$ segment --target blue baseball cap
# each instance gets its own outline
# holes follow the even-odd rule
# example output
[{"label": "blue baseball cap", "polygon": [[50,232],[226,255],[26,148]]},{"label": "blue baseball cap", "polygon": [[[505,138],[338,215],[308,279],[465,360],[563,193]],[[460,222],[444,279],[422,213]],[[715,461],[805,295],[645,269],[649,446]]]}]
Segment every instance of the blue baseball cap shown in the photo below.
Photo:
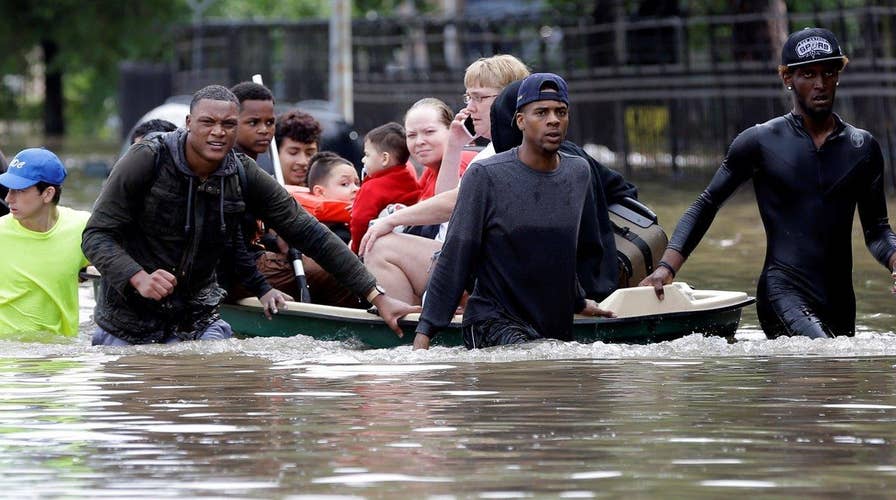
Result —
[{"label": "blue baseball cap", "polygon": [[40,182],[45,182],[52,185],[61,185],[67,176],[67,172],[59,158],[51,151],[41,148],[29,148],[20,152],[10,161],[7,172],[0,175],[0,184],[10,189],[26,189]]},{"label": "blue baseball cap", "polygon": [[523,106],[532,102],[544,100],[553,100],[562,102],[568,105],[569,103],[567,82],[563,78],[553,73],[534,73],[525,78],[520,85],[517,95],[516,104],[516,109],[517,113]]}]

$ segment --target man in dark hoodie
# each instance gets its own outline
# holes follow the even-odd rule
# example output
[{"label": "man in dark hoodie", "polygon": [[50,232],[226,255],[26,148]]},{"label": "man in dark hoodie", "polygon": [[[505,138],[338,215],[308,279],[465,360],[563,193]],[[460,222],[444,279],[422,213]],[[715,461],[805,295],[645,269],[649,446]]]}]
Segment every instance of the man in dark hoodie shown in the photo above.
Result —
[{"label": "man in dark hoodie", "polygon": [[[228,324],[221,320],[217,311],[224,294],[215,281],[215,268],[223,252],[238,251],[239,276],[257,276],[253,260],[246,252],[239,223],[247,209],[258,215],[287,241],[312,256],[349,288],[374,304],[391,328],[400,334],[396,318],[418,309],[386,296],[360,262],[340,240],[299,207],[290,195],[248,157],[233,152],[237,129],[238,100],[227,88],[215,84],[199,90],[193,97],[185,128],[136,144],[118,162],[99,196],[83,236],[82,249],[103,275],[94,318],[98,326],[93,344],[121,345],[229,338],[233,334]],[[274,313],[284,304],[282,295],[262,281],[245,284],[261,298],[266,310]]]}]

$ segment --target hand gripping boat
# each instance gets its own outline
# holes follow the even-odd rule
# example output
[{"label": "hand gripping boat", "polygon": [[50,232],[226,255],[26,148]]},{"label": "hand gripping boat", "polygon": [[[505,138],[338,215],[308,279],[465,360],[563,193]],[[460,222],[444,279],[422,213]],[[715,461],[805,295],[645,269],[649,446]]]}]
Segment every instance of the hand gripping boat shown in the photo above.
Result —
[{"label": "hand gripping boat", "polygon": [[[739,325],[742,309],[756,300],[744,293],[732,291],[695,290],[685,283],[678,282],[665,286],[665,298],[660,302],[651,287],[620,288],[600,303],[600,308],[615,312],[617,318],[599,318],[574,316],[574,335],[577,342],[635,343],[642,344],[670,340],[694,333],[731,337]],[[391,331],[381,318],[363,309],[354,309],[304,303],[291,302],[269,321],[264,315],[258,299],[248,297],[235,304],[222,305],[221,317],[230,324],[239,337],[284,337],[304,335],[320,340],[354,341],[371,348],[387,348],[412,343],[419,314],[410,314],[399,322],[406,335],[401,339]],[[433,345],[452,346],[463,345],[461,334],[462,316],[455,316],[450,326],[433,339]]]}]

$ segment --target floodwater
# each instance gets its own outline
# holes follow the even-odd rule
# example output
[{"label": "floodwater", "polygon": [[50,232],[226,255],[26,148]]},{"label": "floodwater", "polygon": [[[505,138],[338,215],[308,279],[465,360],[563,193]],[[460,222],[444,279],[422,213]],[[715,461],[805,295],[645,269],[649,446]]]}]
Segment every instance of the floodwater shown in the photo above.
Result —
[{"label": "floodwater", "polygon": [[[747,495],[764,498],[891,497],[896,484],[896,340],[889,274],[870,257],[856,228],[855,274],[860,333],[854,338],[764,340],[752,306],[747,309],[735,343],[696,335],[648,346],[546,342],[473,352],[458,348],[370,350],[303,337],[109,348],[89,347],[89,290],[84,286],[81,336],[69,343],[28,344],[0,341],[0,490],[9,498],[613,498],[617,497],[714,498]],[[753,292],[763,257],[764,238],[750,189],[743,189],[722,209],[712,229],[678,278],[699,287]],[[668,231],[704,181],[639,182],[643,199],[656,209]],[[74,204],[87,209],[97,186],[75,176],[65,195]]]}]

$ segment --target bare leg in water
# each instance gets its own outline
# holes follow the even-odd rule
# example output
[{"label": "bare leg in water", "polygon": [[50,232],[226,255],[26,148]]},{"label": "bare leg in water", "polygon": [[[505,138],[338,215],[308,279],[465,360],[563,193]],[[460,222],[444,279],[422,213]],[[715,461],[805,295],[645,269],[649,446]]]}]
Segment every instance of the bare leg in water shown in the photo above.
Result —
[{"label": "bare leg in water", "polygon": [[421,297],[428,282],[431,269],[433,254],[441,249],[441,242],[412,235],[392,233],[378,238],[373,246],[364,256],[364,262],[369,271],[376,277],[378,282],[389,296],[413,305],[421,305]]}]

